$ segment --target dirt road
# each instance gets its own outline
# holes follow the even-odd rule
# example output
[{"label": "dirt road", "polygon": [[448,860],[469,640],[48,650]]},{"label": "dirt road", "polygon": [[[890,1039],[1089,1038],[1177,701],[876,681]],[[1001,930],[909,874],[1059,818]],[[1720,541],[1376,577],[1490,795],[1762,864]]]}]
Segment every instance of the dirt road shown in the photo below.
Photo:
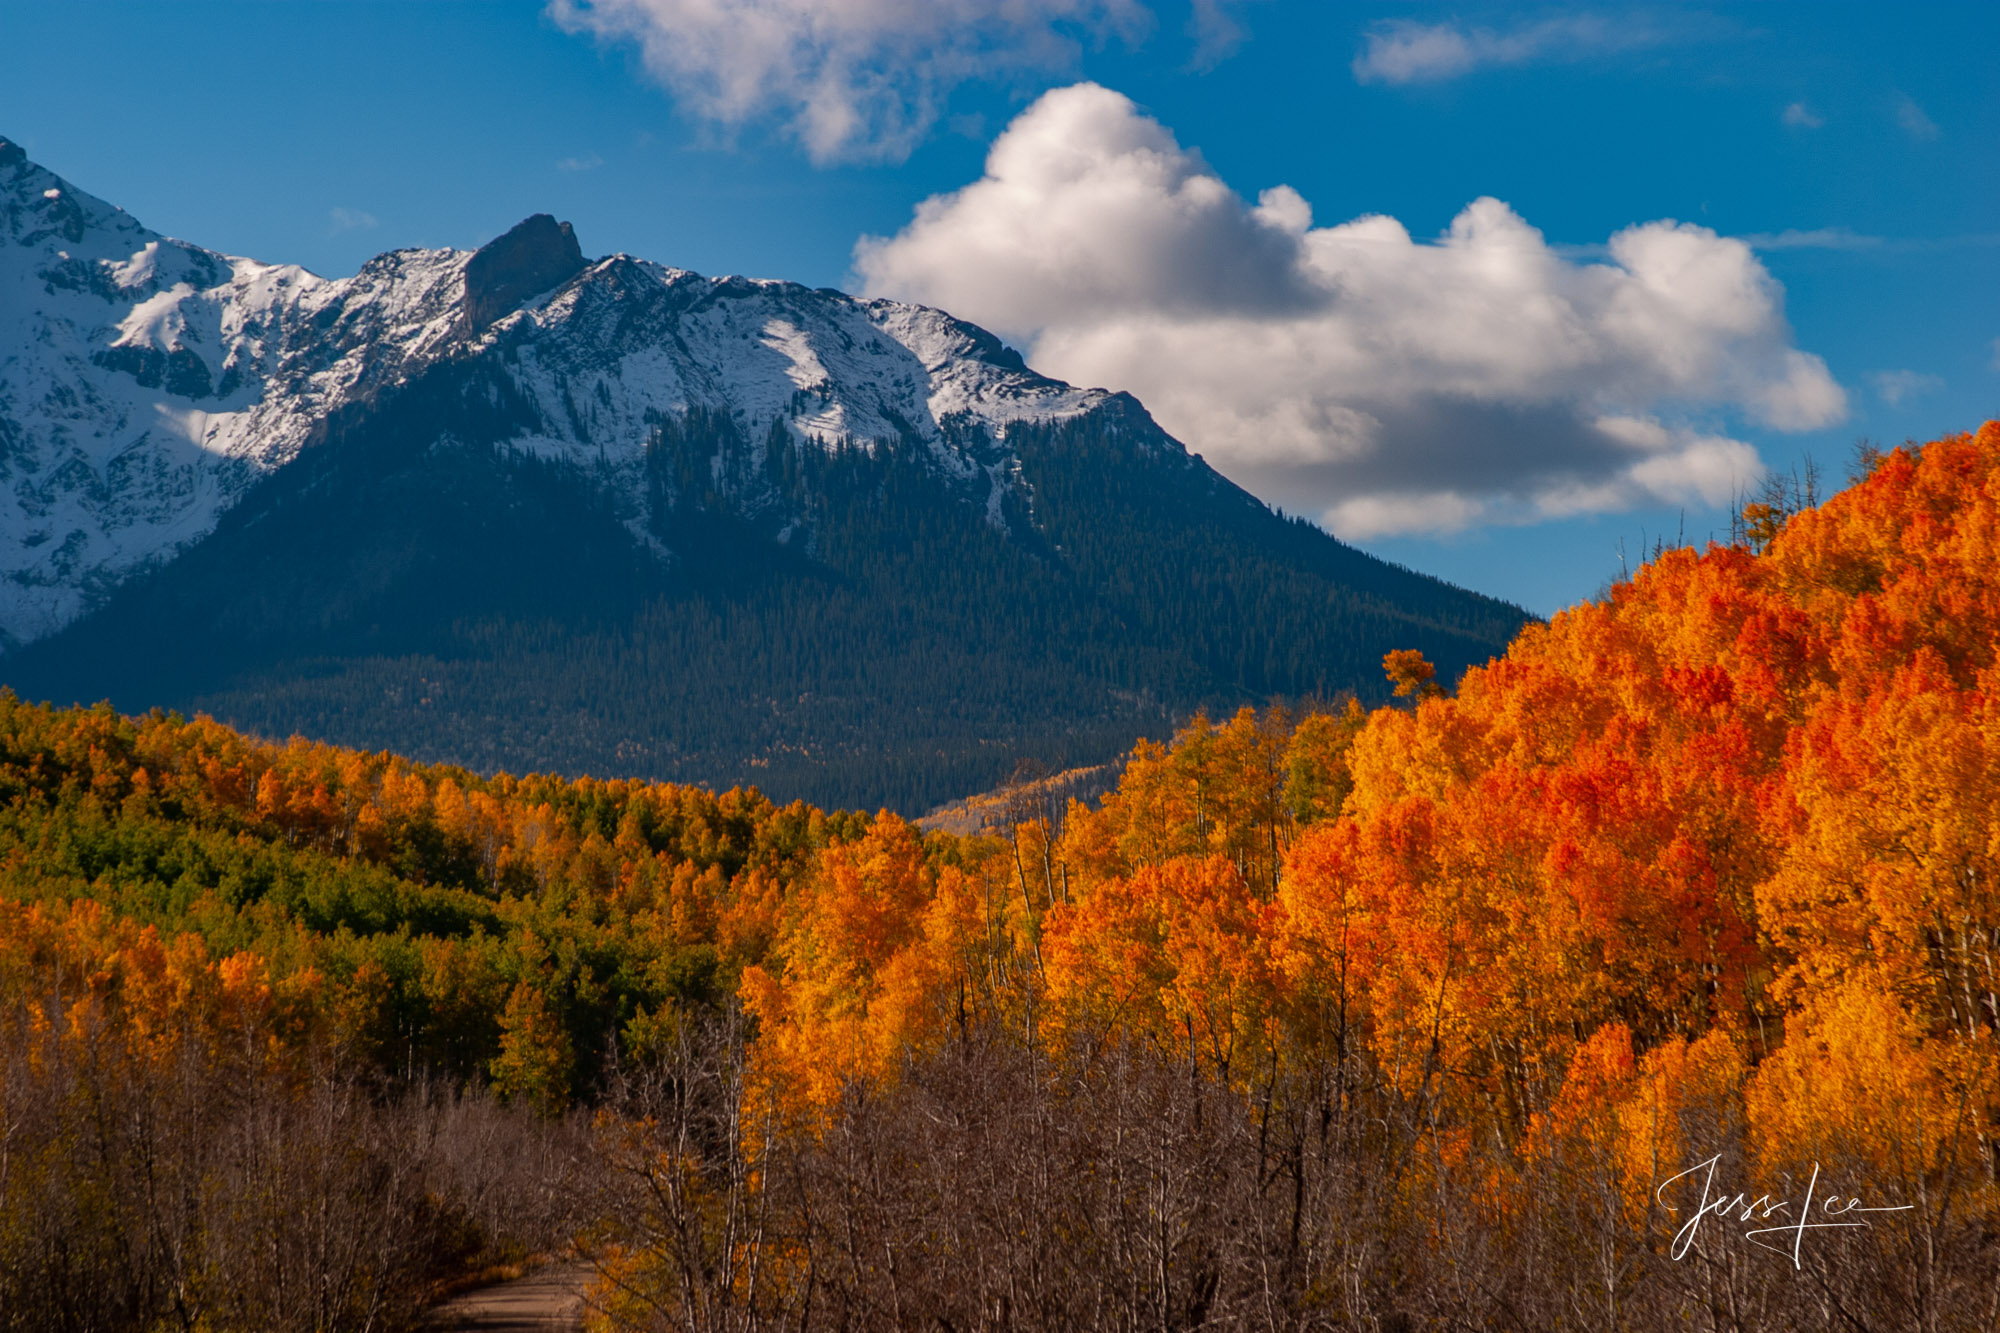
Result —
[{"label": "dirt road", "polygon": [[429,1325],[443,1333],[578,1333],[582,1328],[582,1292],[589,1279],[589,1268],[579,1264],[557,1264],[532,1271],[518,1279],[467,1292],[432,1310]]}]

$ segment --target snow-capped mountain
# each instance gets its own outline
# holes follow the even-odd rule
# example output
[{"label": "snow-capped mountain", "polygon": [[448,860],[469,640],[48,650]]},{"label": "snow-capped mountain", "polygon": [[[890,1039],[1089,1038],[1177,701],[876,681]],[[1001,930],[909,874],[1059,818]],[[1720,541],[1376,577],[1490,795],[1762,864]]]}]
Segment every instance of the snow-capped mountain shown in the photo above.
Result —
[{"label": "snow-capped mountain", "polygon": [[621,255],[586,263],[568,226],[539,215],[479,251],[403,250],[377,256],[352,277],[334,280],[169,239],[30,161],[20,147],[0,138],[0,650],[44,637],[84,614],[113,587],[203,538],[258,479],[296,459],[331,412],[369,399],[442,360],[490,360],[532,408],[510,447],[590,469],[606,486],[638,494],[646,443],[658,425],[697,409],[732,419],[759,459],[775,425],[803,446],[915,443],[993,515],[1016,470],[1003,445],[1011,425],[1073,418],[1112,397],[1035,376],[993,337],[935,310],[778,282],[704,276]]},{"label": "snow-capped mountain", "polygon": [[824,803],[910,810],[995,784],[1025,756],[1066,766],[1099,762],[1199,709],[1350,690],[1379,697],[1384,651],[1417,647],[1448,677],[1504,645],[1523,612],[1380,561],[1268,509],[1168,437],[1131,397],[1038,377],[996,339],[939,311],[784,283],[704,276],[622,255],[588,261],[568,225],[538,214],[476,251],[396,250],[337,280],[168,240],[0,143],[0,685],[31,699],[203,712],[265,735],[300,734],[469,766],[750,784]]}]

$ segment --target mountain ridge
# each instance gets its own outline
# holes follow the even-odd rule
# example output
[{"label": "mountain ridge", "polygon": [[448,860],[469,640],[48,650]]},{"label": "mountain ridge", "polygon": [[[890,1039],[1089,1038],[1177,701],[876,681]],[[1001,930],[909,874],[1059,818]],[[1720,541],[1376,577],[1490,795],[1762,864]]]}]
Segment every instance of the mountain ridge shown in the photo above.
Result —
[{"label": "mountain ridge", "polygon": [[0,531],[18,532],[0,599],[0,679],[31,696],[206,711],[266,735],[293,732],[469,765],[761,784],[828,804],[888,803],[915,810],[991,785],[1024,756],[1059,766],[1096,762],[1204,707],[1348,691],[1379,695],[1382,652],[1418,646],[1449,675],[1498,651],[1526,613],[1359,553],[1309,524],[1279,517],[1165,434],[1133,397],[1040,377],[993,335],[940,311],[767,279],[712,278],[625,255],[587,260],[569,226],[539,213],[477,251],[391,250],[337,281],[169,241],[22,159],[0,170],[0,278],[24,297],[0,347]]},{"label": "mountain ridge", "polygon": [[[0,284],[16,317],[0,326],[9,354],[0,365],[0,443],[7,445],[0,524],[38,540],[0,568],[0,646],[38,639],[85,613],[106,587],[203,537],[255,478],[295,459],[322,417],[454,355],[478,355],[487,339],[507,348],[542,415],[526,446],[550,455],[610,449],[632,464],[655,414],[726,405],[744,413],[753,438],[785,415],[802,437],[888,439],[910,429],[937,443],[943,418],[963,415],[989,429],[1023,417],[1071,413],[1107,396],[1038,377],[988,335],[939,312],[767,280],[703,276],[621,254],[586,263],[568,226],[538,214],[476,251],[407,249],[384,252],[342,280],[216,252],[163,236],[29,160],[17,145],[0,138]],[[569,338],[572,366],[552,365],[536,354],[550,323],[615,347],[631,332],[617,327],[626,304],[651,306],[654,364],[604,367]],[[517,288],[490,277],[538,251],[524,228],[566,237],[567,254]],[[881,374],[828,377],[827,348],[904,362]],[[755,324],[758,341],[732,365],[718,354]],[[761,307],[747,320],[730,320],[728,304],[748,299]],[[786,315],[818,314],[822,327],[803,330]],[[631,300],[650,284],[668,299]],[[579,404],[571,371],[590,382]]]}]

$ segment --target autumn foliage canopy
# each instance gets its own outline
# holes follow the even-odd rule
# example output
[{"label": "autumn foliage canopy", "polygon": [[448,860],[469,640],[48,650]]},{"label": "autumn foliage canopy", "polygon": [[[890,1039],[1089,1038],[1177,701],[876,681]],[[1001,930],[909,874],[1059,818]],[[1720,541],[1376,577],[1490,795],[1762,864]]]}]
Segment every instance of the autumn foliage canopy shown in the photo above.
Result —
[{"label": "autumn foliage canopy", "polygon": [[1417,653],[1390,653],[1395,705],[1197,718],[1166,746],[1142,741],[1101,803],[1031,813],[977,838],[927,834],[887,811],[873,819],[640,782],[491,778],[304,743],[259,745],[211,722],[0,706],[0,985],[12,999],[62,992],[77,1025],[118,1018],[144,1054],[198,1025],[248,1060],[326,1044],[390,1069],[441,1068],[552,1111],[594,1094],[609,1062],[671,1042],[690,1012],[738,1004],[750,1023],[746,1107],[760,1134],[822,1132],[859,1088],[889,1089],[939,1052],[999,1042],[1065,1069],[1115,1048],[1146,1050],[1235,1093],[1255,1120],[1372,1123],[1404,1204],[1451,1177],[1475,1180],[1503,1230],[1523,1181],[1592,1179],[1647,1246],[1676,1172],[1719,1152],[1762,1189],[1822,1166],[1855,1191],[1969,1218],[2000,1219],[2000,422],[1870,459],[1868,475],[1818,508],[1760,517],[1759,544],[1665,551],[1602,598],[1562,612],[1444,692]]},{"label": "autumn foliage canopy", "polygon": [[[1447,1085],[1479,1131],[1526,1145],[1584,1121],[1618,1126],[1636,1195],[1650,1189],[1653,1158],[1677,1160],[1665,1101],[1715,1092],[1739,1100],[1759,1153],[1776,1168],[1857,1151],[1914,1179],[1950,1159],[1982,1159],[1990,1188],[2000,1085],[2000,424],[1878,458],[1869,476],[1819,508],[1792,515],[1759,555],[1742,546],[1666,551],[1607,596],[1534,627],[1445,698],[1410,653],[1386,664],[1411,705],[1290,720],[1276,713],[1189,726],[1168,750],[1142,744],[1101,809],[1072,808],[1051,848],[1045,825],[1016,826],[1005,861],[1016,883],[973,903],[954,868],[909,885],[920,850],[889,823],[870,830],[866,865],[841,856],[784,947],[784,971],[760,970],[748,997],[773,1039],[763,1055],[791,1096],[824,1096],[829,1063],[848,1076],[880,1076],[896,1051],[940,1036],[914,1020],[913,987],[947,1010],[964,995],[996,1013],[1033,1008],[1043,1039],[1118,1031],[1164,1047],[1249,1090],[1293,1065],[1364,1048],[1403,1085]],[[865,884],[837,925],[818,916],[825,895]],[[846,1039],[789,1043],[838,1009]]]}]

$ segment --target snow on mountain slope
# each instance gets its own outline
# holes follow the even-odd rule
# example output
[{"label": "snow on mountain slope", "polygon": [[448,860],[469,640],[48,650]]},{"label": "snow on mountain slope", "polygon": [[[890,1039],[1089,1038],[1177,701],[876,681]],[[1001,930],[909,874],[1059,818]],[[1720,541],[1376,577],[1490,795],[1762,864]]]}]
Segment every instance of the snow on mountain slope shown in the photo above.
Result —
[{"label": "snow on mountain slope", "polygon": [[698,408],[733,418],[759,464],[773,425],[819,447],[898,441],[921,446],[944,475],[964,481],[1006,475],[1005,432],[1017,420],[1047,421],[1075,416],[1110,398],[1104,391],[1078,390],[1031,374],[992,337],[940,312],[773,281],[710,277],[616,255],[592,266],[543,303],[498,322],[483,338],[539,413],[541,426],[513,441],[517,448],[599,469],[619,488],[636,488],[654,423]]},{"label": "snow on mountain slope", "polygon": [[774,426],[826,447],[894,440],[921,445],[947,475],[985,484],[992,515],[1009,471],[1003,437],[1012,423],[1074,417],[1112,397],[1037,377],[993,337],[938,311],[779,282],[707,277],[618,255],[585,265],[566,226],[534,218],[480,251],[391,251],[341,280],[221,254],[163,237],[28,160],[20,147],[0,138],[0,650],[44,636],[83,614],[111,587],[204,536],[258,477],[296,458],[324,416],[450,357],[494,358],[540,418],[513,446],[590,469],[612,487],[638,486],[646,441],[659,422],[697,408],[732,417],[757,450]]},{"label": "snow on mountain slope", "polygon": [[323,413],[448,345],[460,257],[412,251],[379,257],[351,279],[332,283],[300,269],[226,256],[154,234],[128,215],[28,161],[19,147],[0,139],[0,645],[33,640],[76,618],[107,588],[205,534],[257,476],[295,455]]}]

